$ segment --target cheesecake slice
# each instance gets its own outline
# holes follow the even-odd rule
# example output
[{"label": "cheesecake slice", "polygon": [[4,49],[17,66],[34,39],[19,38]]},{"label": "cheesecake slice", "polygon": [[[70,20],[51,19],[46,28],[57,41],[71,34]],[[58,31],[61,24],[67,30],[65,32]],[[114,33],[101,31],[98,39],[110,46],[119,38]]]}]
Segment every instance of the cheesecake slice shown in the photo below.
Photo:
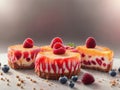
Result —
[{"label": "cheesecake slice", "polygon": [[81,63],[80,65],[81,59],[80,55],[79,53],[69,52],[71,51],[66,51],[66,53],[61,55],[54,54],[52,50],[51,51],[39,52],[36,58],[35,63],[35,71],[37,74],[39,76],[43,78],[50,79],[57,79],[61,76],[67,76],[69,78],[74,75],[78,75],[80,73]]},{"label": "cheesecake slice", "polygon": [[[24,44],[19,44],[21,45],[17,45],[9,46],[8,49],[8,64],[9,64],[11,68],[16,69],[33,69],[34,67],[34,65],[35,59],[37,55],[40,50],[41,49],[37,46],[34,46],[27,48],[22,45]],[[27,43],[26,45],[28,45]]]},{"label": "cheesecake slice", "polygon": [[89,45],[77,46],[76,48],[80,54],[81,56],[81,67],[83,68],[94,69],[102,71],[107,72],[110,70],[111,70],[113,63],[113,51],[106,47],[99,46],[95,45],[94,46],[92,41],[92,43],[90,41],[90,39],[88,43],[90,43],[92,44],[91,45],[87,46]]}]

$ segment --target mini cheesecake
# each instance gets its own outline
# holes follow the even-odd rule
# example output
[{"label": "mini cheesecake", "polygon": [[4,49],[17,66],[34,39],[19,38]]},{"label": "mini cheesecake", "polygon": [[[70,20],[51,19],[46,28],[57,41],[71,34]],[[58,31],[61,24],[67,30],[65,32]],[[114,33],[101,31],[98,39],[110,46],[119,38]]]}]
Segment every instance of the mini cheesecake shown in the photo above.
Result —
[{"label": "mini cheesecake", "polygon": [[[32,46],[32,47],[27,43],[26,45],[28,46],[23,46],[23,44],[19,45],[15,45],[11,46],[8,47],[8,62],[11,68],[16,69],[33,69],[34,67],[34,65],[35,59],[37,55],[40,50],[40,48],[36,46]],[[27,48],[28,47],[30,48]]]},{"label": "mini cheesecake", "polygon": [[78,75],[80,73],[81,63],[80,65],[81,59],[80,55],[79,53],[75,53],[73,52],[67,51],[63,54],[57,55],[59,54],[55,54],[54,55],[53,50],[48,51],[40,52],[39,52],[36,58],[35,63],[35,71],[37,74],[39,76],[43,78],[50,79],[57,79],[61,76],[67,76],[69,78],[74,75]]},{"label": "mini cheesecake", "polygon": [[76,48],[80,54],[81,56],[81,67],[84,68],[94,69],[102,71],[107,72],[110,70],[111,70],[113,63],[113,51],[106,47],[98,46],[97,46],[94,48],[88,48],[85,46],[77,46]]}]

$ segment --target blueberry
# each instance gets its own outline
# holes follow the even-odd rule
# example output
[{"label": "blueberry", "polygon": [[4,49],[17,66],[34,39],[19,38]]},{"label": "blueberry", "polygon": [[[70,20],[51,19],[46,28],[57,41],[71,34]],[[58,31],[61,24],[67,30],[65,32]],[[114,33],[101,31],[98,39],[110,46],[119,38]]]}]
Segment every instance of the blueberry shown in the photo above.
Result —
[{"label": "blueberry", "polygon": [[73,88],[75,84],[74,85],[73,81],[70,81],[69,85],[72,89]]},{"label": "blueberry", "polygon": [[78,76],[76,75],[74,76],[73,77],[72,75],[71,80],[75,82],[78,80]]},{"label": "blueberry", "polygon": [[61,84],[65,84],[67,82],[68,78],[65,76],[61,77],[60,76],[59,80]]},{"label": "blueberry", "polygon": [[7,73],[9,70],[10,69],[9,66],[5,65],[2,67],[2,71],[5,73]]},{"label": "blueberry", "polygon": [[120,66],[118,69],[119,73],[120,71]]},{"label": "blueberry", "polygon": [[117,73],[115,72],[117,71],[112,70],[108,73],[113,77],[115,77]]}]

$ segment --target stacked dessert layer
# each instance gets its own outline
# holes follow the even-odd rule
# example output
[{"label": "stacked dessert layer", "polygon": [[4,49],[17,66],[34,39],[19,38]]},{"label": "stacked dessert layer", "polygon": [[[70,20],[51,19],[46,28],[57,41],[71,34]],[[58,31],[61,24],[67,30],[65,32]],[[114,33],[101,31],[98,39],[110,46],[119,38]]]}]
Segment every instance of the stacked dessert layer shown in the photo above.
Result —
[{"label": "stacked dessert layer", "polygon": [[113,51],[108,48],[100,46],[96,46],[95,39],[91,37],[89,37],[86,41],[86,45],[81,46],[77,46],[76,48],[78,51],[80,53],[82,62],[81,61],[82,65],[82,69],[83,68],[95,69],[107,72],[110,70],[111,70],[113,63]]},{"label": "stacked dessert layer", "polygon": [[70,78],[70,77],[74,75],[78,75],[80,71],[81,65],[80,66],[80,61],[81,61],[79,53],[77,53],[66,51],[66,53],[61,55],[57,55],[52,52],[53,51],[50,51],[46,52],[40,52],[37,56],[35,63],[35,71],[38,75],[38,76],[49,79],[57,79],[61,76],[66,76]]},{"label": "stacked dessert layer", "polygon": [[[28,46],[26,47],[25,46],[24,47],[22,43],[21,45],[15,45],[8,47],[8,62],[11,67],[11,68],[18,69],[33,69],[34,67],[34,65],[35,59],[37,55],[40,50],[40,48],[36,46],[31,46],[33,47],[29,46],[31,47]],[[30,47],[28,49],[27,47],[28,47]]]},{"label": "stacked dessert layer", "polygon": [[61,38],[57,37],[52,40],[50,45],[40,47],[41,51],[42,52],[38,53],[35,63],[35,72],[36,72],[38,76],[49,79],[57,79],[61,76],[67,76],[69,78],[74,75],[78,75],[80,72],[81,65],[80,61],[81,63],[81,58],[79,53],[76,53],[71,51],[67,49],[66,48],[63,44],[63,42]]}]

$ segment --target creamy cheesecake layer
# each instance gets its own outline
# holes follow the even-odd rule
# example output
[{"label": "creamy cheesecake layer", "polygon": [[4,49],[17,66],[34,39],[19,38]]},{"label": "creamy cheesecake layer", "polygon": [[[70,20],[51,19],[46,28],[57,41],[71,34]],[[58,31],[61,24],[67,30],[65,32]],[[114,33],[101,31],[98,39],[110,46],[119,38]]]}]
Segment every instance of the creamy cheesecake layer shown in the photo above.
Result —
[{"label": "creamy cheesecake layer", "polygon": [[80,46],[76,47],[76,48],[81,55],[81,59],[82,67],[93,68],[94,69],[95,68],[100,69],[104,71],[105,69],[105,71],[109,71],[112,67],[113,59],[113,51],[108,48],[104,47],[96,46],[96,48],[86,48],[86,46]]},{"label": "creamy cheesecake layer", "polygon": [[21,45],[16,45],[8,47],[8,58],[9,62],[13,63],[14,65],[14,63],[18,65],[19,66],[28,66],[32,65],[35,61],[35,59],[37,55],[40,50],[40,48],[36,46],[35,46],[32,48],[23,48],[23,46]]},{"label": "creamy cheesecake layer", "polygon": [[47,52],[41,52],[37,55],[35,63],[35,70],[38,71],[48,73],[59,74],[70,73],[79,69],[80,69],[81,66],[80,61],[81,63],[81,58],[79,54],[80,53],[75,53],[67,51],[65,54],[61,55],[52,54],[54,53],[50,51]]}]

